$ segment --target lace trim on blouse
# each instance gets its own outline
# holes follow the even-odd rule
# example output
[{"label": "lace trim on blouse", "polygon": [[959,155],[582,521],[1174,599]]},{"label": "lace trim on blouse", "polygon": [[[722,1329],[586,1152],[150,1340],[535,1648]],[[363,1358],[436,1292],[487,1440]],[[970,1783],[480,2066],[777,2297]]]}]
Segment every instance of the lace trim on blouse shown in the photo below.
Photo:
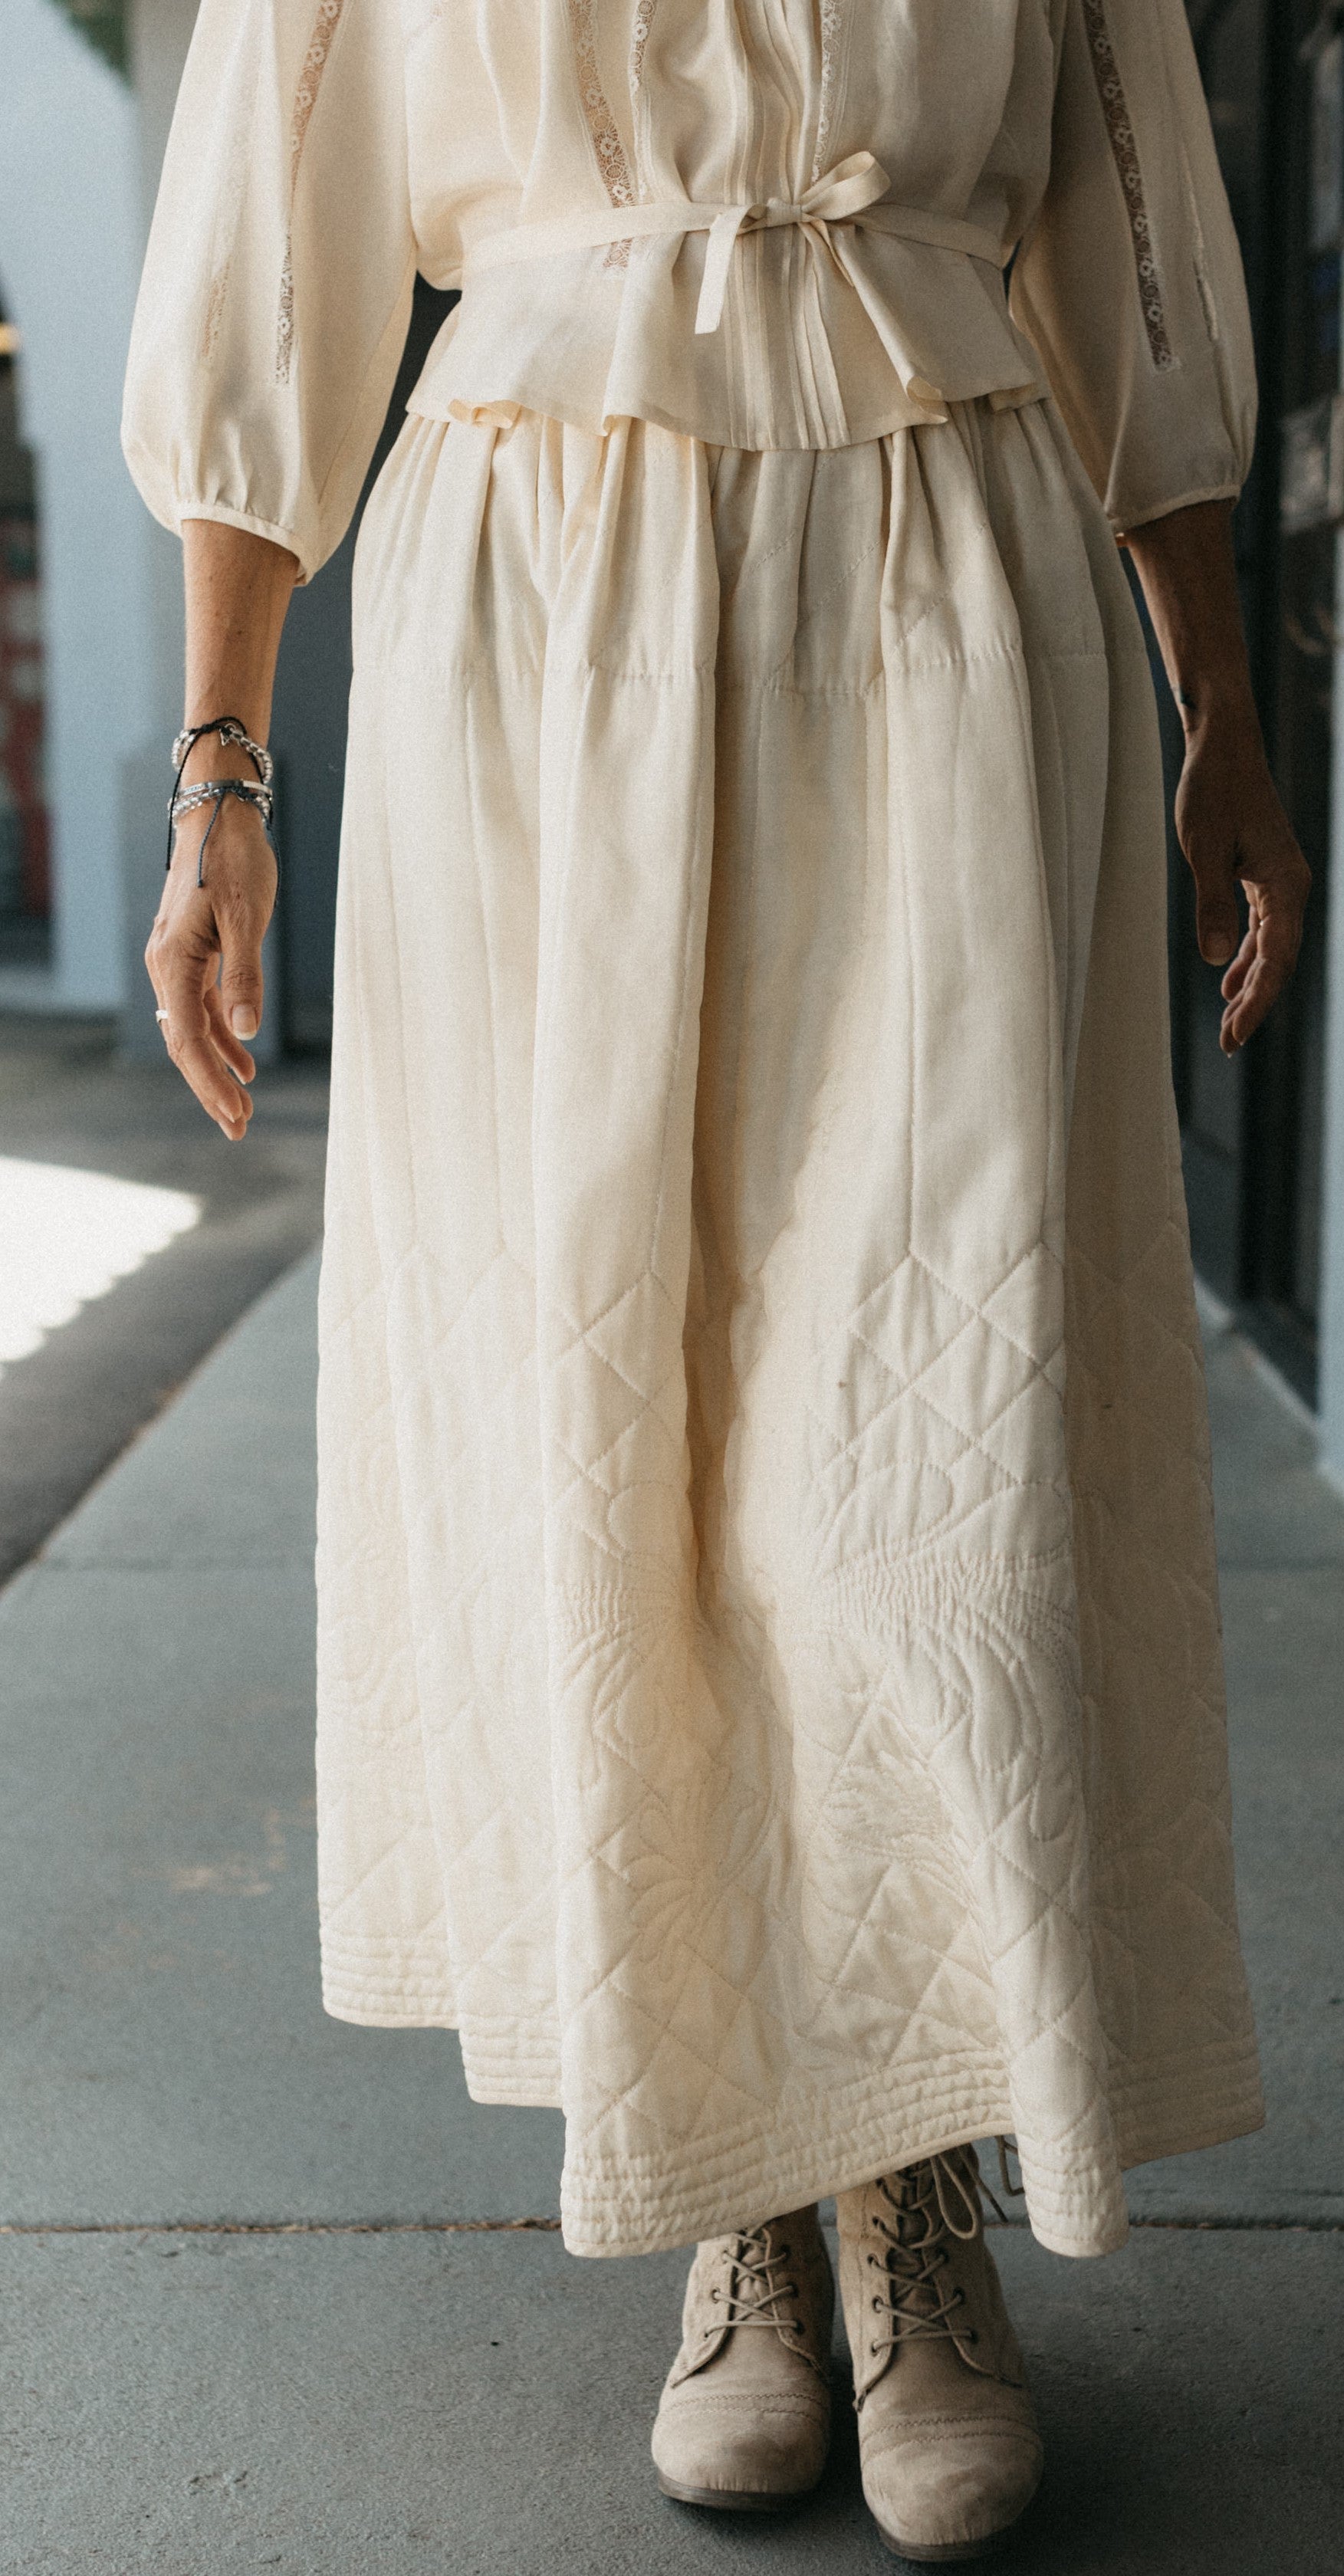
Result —
[{"label": "lace trim on blouse", "polygon": [[817,132],[811,178],[814,184],[829,165],[831,132],[836,101],[836,68],[842,24],[842,0],[819,0],[820,66]]},{"label": "lace trim on blouse", "polygon": [[248,156],[248,120],[238,119],[220,201],[220,211],[216,229],[217,242],[222,245],[212,267],[201,341],[201,359],[209,367],[215,358],[232,276],[233,258],[246,183]]},{"label": "lace trim on blouse", "polygon": [[[613,207],[631,206],[637,199],[621,138],[600,80],[594,33],[594,0],[567,0],[570,30],[582,104],[597,162]],[[612,242],[603,264],[607,268],[625,268],[629,262],[630,242]],[[651,21],[653,0],[644,0],[643,14]]]},{"label": "lace trim on blouse", "polygon": [[239,110],[232,133],[213,226],[210,277],[202,329],[200,356],[207,368],[214,362],[228,297],[247,180],[251,138],[260,67],[248,27],[240,26],[230,64],[230,75],[238,80]]},{"label": "lace trim on blouse", "polygon": [[1151,360],[1157,369],[1168,369],[1177,363],[1168,333],[1161,280],[1153,247],[1140,164],[1124,88],[1107,23],[1104,0],[1081,0],[1094,74],[1116,168],[1125,195],[1140,296]]},{"label": "lace trim on blouse", "polygon": [[[319,0],[291,115],[289,141],[291,210],[306,137],[319,92],[323,74],[342,13],[344,0]],[[291,244],[287,237],[280,282],[275,375],[278,384],[289,382],[294,334]]]},{"label": "lace trim on blouse", "polygon": [[657,0],[638,0],[632,27],[629,69],[629,85],[632,98],[638,94],[642,81],[644,55],[657,7]]}]

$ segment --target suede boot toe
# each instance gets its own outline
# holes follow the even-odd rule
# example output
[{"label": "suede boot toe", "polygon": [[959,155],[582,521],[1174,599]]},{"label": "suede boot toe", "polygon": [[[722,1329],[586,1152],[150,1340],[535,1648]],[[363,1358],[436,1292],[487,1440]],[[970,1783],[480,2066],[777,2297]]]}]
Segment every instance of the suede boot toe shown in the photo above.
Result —
[{"label": "suede boot toe", "polygon": [[864,2494],[882,2538],[895,2552],[917,2562],[974,2559],[996,2545],[1032,2500],[1044,2462],[1022,2362],[984,2235],[975,2150],[967,2145],[923,2160],[837,2199],[841,2287],[853,2363]]},{"label": "suede boot toe", "polygon": [[926,2426],[915,2423],[909,2437],[884,2448],[872,2447],[864,2461],[864,2494],[883,2540],[900,2554],[916,2560],[956,2559],[983,2554],[1016,2522],[1035,2492],[1042,2472],[1043,2450],[1038,2436],[1023,2427]]},{"label": "suede boot toe", "polygon": [[830,2432],[830,2343],[834,2295],[830,2263],[813,2208],[735,2236],[712,2240],[698,2248],[685,2295],[682,2344],[665,2385],[651,2439],[660,2487],[679,2501],[730,2510],[771,2510],[790,2504],[817,2484],[825,2464]]},{"label": "suede boot toe", "polygon": [[829,2407],[757,2395],[746,2407],[741,2397],[690,2399],[663,2410],[656,2427],[653,2451],[662,2490],[683,2500],[749,2511],[789,2502],[811,2490],[822,2474],[829,2444]]}]

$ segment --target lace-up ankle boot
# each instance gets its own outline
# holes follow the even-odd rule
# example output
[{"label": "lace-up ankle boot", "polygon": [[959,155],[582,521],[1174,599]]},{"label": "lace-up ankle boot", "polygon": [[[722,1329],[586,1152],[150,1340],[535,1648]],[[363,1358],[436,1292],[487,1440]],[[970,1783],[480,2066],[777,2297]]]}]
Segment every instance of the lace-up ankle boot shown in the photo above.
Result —
[{"label": "lace-up ankle boot", "polygon": [[692,2267],[684,2303],[682,2344],[664,2387],[651,2442],[660,2488],[681,2501],[730,2510],[769,2510],[784,2506],[811,2490],[822,2474],[830,2431],[830,2352],[834,2291],[829,2260],[814,2207],[699,2245]]},{"label": "lace-up ankle boot", "polygon": [[917,2562],[972,2559],[991,2547],[1024,2510],[1039,2482],[1043,2457],[1019,2351],[983,2232],[980,2177],[973,2147],[929,2157],[837,2199],[841,2292],[853,2363],[864,2493],[882,2537],[895,2552]]}]

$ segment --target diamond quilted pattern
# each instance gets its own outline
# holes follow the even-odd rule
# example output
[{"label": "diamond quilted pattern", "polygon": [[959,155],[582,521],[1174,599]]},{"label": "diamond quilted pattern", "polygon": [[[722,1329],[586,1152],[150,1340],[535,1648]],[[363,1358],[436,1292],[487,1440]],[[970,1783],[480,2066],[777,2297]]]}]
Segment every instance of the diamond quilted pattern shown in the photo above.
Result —
[{"label": "diamond quilted pattern", "polygon": [[[566,2240],[586,2253],[643,2250],[748,2223],[941,2144],[1013,2127],[1037,2233],[1066,2252],[1101,2252],[1124,2235],[1123,2165],[1255,2123],[1259,2098],[1233,1905],[1203,1390],[1166,1058],[1163,860],[1151,686],[1115,552],[1046,406],[954,419],[860,453],[713,458],[640,422],[593,442],[525,417],[508,432],[422,423],[379,498],[404,573],[402,642],[360,662],[353,706],[323,1329],[320,1764],[325,1979],[330,2009],[357,2019],[455,2023],[480,2098],[563,2102]],[[899,564],[924,565],[917,654],[901,611]]]}]

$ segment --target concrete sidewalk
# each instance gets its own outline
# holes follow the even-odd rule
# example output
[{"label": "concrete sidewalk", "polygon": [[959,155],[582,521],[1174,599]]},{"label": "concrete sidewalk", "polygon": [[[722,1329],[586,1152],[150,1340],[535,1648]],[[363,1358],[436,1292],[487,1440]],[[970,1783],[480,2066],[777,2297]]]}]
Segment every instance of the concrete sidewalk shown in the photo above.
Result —
[{"label": "concrete sidewalk", "polygon": [[[667,2505],[651,2487],[647,2428],[674,2340],[685,2257],[581,2265],[553,2233],[561,2142],[557,2115],[472,2107],[447,2035],[359,2031],[324,2019],[318,1993],[311,1790],[313,1264],[305,1263],[264,1298],[0,1600],[0,1986],[6,2030],[0,2125],[0,2309],[4,2319],[0,2569],[193,2576],[272,2566],[299,2576],[663,2576],[707,2567],[855,2571],[891,2566],[859,2501],[852,2417],[843,2402],[826,2485],[794,2518],[742,2523]],[[1046,2576],[1324,2576],[1344,2561],[1344,2436],[1338,2400],[1344,2306],[1342,1698],[1344,1510],[1310,1471],[1310,1442],[1232,1338],[1211,1346],[1246,1929],[1264,2041],[1272,2120],[1262,2137],[1133,2175],[1131,2246],[1104,2265],[1060,2262],[1016,2227],[995,2241],[1032,2363],[1051,2451],[1047,2486],[1005,2563]]]},{"label": "concrete sidewalk", "polygon": [[19,1237],[10,1199],[14,1166],[44,1173],[51,1182],[93,1174],[114,1182],[167,1187],[196,1198],[200,1219],[154,1257],[121,1277],[36,1348],[0,1366],[0,1583],[24,1564],[260,1294],[318,1240],[321,1231],[328,1080],[323,1064],[292,1061],[260,1069],[253,1091],[261,1113],[241,1154],[218,1134],[169,1061],[128,1061],[119,1053],[117,1023],[0,1012],[0,1233]]}]

